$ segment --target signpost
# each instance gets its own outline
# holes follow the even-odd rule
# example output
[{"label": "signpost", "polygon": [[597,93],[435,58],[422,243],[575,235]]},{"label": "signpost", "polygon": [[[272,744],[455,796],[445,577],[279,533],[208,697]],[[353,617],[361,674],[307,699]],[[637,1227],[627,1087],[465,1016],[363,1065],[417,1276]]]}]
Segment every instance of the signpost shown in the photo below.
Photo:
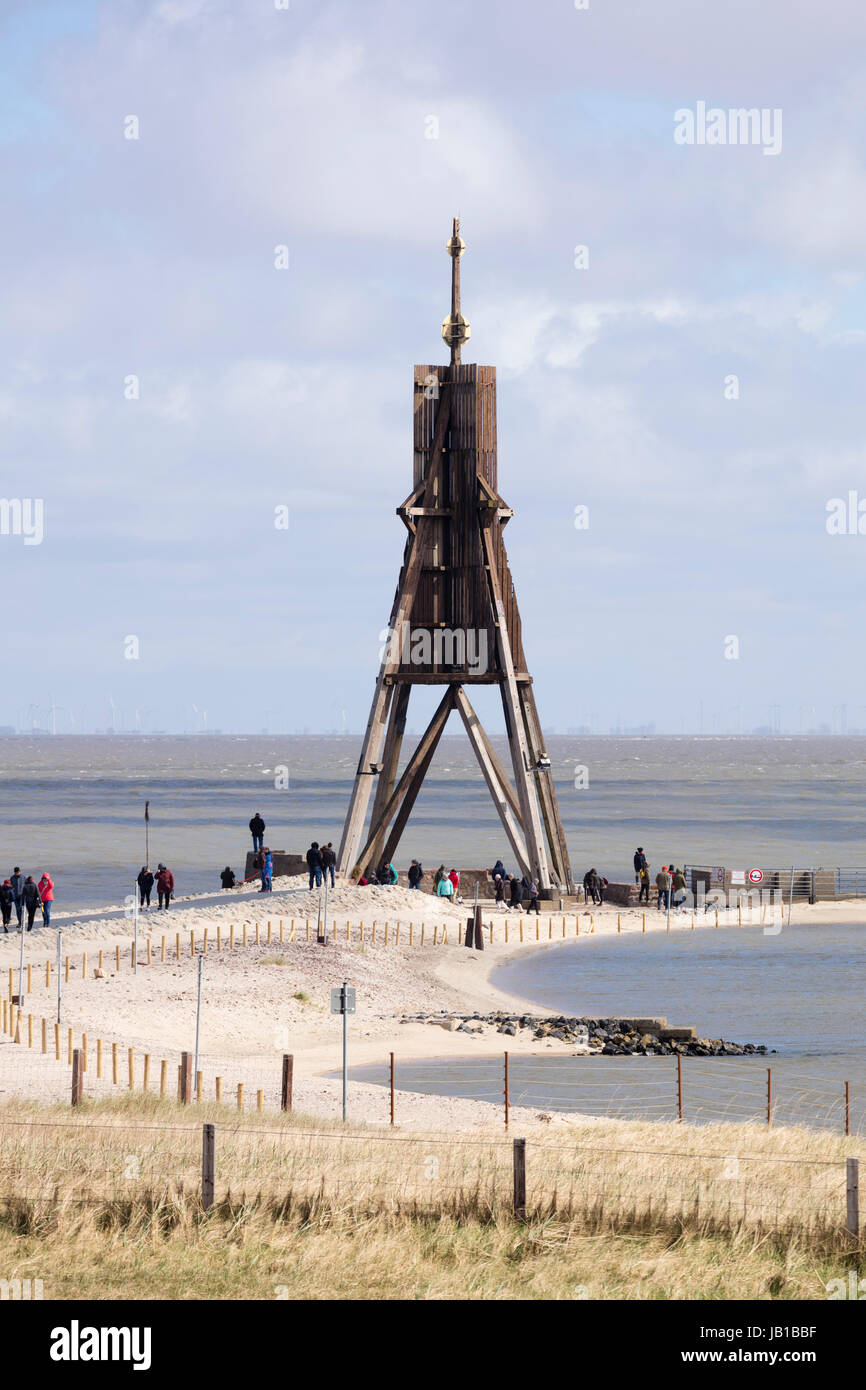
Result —
[{"label": "signpost", "polygon": [[342,1118],[345,1123],[347,1116],[347,1018],[349,1013],[354,1014],[356,1010],[356,993],[354,987],[349,987],[345,981],[340,988],[331,988],[331,1014],[342,1014],[343,1026],[343,1077],[342,1100]]},{"label": "signpost", "polygon": [[749,873],[749,880],[753,883],[761,883],[763,879],[763,871],[759,869],[752,869]]}]

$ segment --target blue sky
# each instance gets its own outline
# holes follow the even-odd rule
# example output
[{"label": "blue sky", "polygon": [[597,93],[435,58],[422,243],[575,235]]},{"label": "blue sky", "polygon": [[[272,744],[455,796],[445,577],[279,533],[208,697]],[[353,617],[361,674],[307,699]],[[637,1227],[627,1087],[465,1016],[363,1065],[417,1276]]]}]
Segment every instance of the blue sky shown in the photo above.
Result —
[{"label": "blue sky", "polygon": [[[697,7],[685,0],[592,0],[586,12],[563,0],[408,6],[395,0],[293,0],[287,12],[264,0],[6,4],[1,22],[0,164],[5,191],[0,371],[2,497],[44,499],[43,544],[0,534],[3,631],[15,675],[0,691],[0,725],[43,723],[54,699],[61,729],[108,727],[154,729],[210,728],[313,730],[363,727],[402,549],[404,528],[393,512],[411,484],[412,362],[444,360],[438,326],[447,308],[449,218],[459,211],[464,235],[463,300],[473,331],[467,358],[498,365],[500,491],[517,512],[506,533],[543,724],[555,728],[655,725],[661,731],[725,731],[767,724],[776,704],[784,727],[865,726],[861,624],[866,537],[827,535],[826,501],[866,487],[861,397],[866,343],[863,11],[851,0],[820,13],[803,0]],[[697,104],[782,109],[783,149],[675,145],[674,111]],[[590,507],[589,530],[574,530],[575,505]],[[274,246],[289,246],[289,270],[274,269]],[[589,269],[574,269],[574,246],[589,246]],[[290,506],[289,531],[273,527],[278,504]],[[139,118],[139,140],[123,138],[127,116]],[[739,637],[739,659],[724,658],[727,636]],[[138,660],[123,656],[128,635],[139,638]],[[725,399],[724,381],[738,376],[739,398]],[[139,398],[124,399],[128,376],[139,378]]]}]

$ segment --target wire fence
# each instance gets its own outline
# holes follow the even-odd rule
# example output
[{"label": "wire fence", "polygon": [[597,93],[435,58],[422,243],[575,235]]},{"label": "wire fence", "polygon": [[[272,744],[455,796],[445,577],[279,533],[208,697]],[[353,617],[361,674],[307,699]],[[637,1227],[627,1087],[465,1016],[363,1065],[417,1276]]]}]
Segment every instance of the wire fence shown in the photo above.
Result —
[{"label": "wire fence", "polygon": [[520,1219],[558,1217],[603,1229],[638,1225],[658,1229],[673,1224],[679,1229],[776,1231],[859,1242],[859,1159],[799,1159],[762,1152],[695,1151],[685,1145],[663,1149],[590,1145],[571,1141],[387,1135],[297,1128],[258,1128],[220,1123],[169,1126],[126,1121],[36,1122],[0,1117],[0,1204],[17,1212],[22,1224],[81,1205],[109,1205],[116,1219],[136,1208],[175,1205],[183,1199],[204,1212],[214,1208],[230,1214],[261,1207],[278,1214],[355,1210],[486,1216],[505,1211]]}]

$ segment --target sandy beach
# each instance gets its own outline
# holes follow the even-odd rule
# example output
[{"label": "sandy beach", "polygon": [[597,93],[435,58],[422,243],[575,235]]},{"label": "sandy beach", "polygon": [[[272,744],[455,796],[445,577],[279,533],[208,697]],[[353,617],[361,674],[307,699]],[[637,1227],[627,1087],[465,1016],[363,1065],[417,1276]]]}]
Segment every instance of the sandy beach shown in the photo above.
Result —
[{"label": "sandy beach", "polygon": [[[69,1095],[68,1028],[73,1030],[76,1046],[86,1033],[89,1056],[86,1090],[101,1095],[128,1086],[128,1050],[133,1048],[135,1088],[143,1086],[144,1054],[150,1056],[149,1088],[158,1089],[160,1061],[166,1060],[171,1093],[181,1050],[193,1050],[198,966],[191,950],[191,933],[198,949],[209,934],[203,968],[200,1066],[205,1096],[221,1076],[227,1097],[243,1081],[248,1109],[261,1088],[267,1106],[276,1105],[282,1053],[294,1056],[294,1107],[333,1118],[339,1113],[339,1081],[341,1020],[329,1012],[330,989],[346,980],[356,988],[357,1011],[350,1021],[351,1064],[387,1061],[390,1051],[401,1060],[496,1055],[508,1052],[575,1051],[562,1041],[533,1039],[529,1030],[505,1039],[493,1023],[470,1035],[427,1022],[401,1021],[402,1015],[440,1011],[458,1014],[502,1012],[545,1016],[543,1008],[497,989],[489,978],[502,961],[593,935],[657,933],[668,930],[665,913],[619,910],[614,906],[537,917],[496,911],[493,904],[482,904],[486,948],[482,953],[459,945],[469,908],[402,888],[337,886],[329,902],[327,947],[315,943],[319,894],[308,892],[305,879],[278,880],[271,896],[251,891],[183,900],[179,908],[139,916],[137,972],[132,971],[132,925],[118,904],[89,914],[56,912],[51,929],[25,934],[25,1014],[33,1014],[33,1048],[28,1048],[24,1020],[19,1044],[4,1033],[0,1042],[0,1095],[64,1101]],[[400,1127],[461,1129],[501,1124],[501,1105],[401,1091],[398,1106]],[[866,902],[849,900],[811,906],[794,903],[793,921],[799,925],[866,922]],[[389,1122],[387,1091],[379,1086],[350,1082],[352,1118],[376,1124]],[[63,984],[62,1060],[55,1059],[57,925],[62,929],[62,955],[69,958],[69,980]],[[0,966],[17,990],[20,936],[15,931],[0,940]],[[713,931],[715,915],[670,914],[671,932]],[[515,1112],[523,1126],[569,1123],[565,1116]],[[105,1061],[101,1081],[95,1075],[96,1039],[102,1039]],[[109,1059],[113,1042],[121,1059],[117,1086],[112,1080]],[[784,925],[767,910],[763,929],[771,935]],[[737,925],[736,908],[719,914],[720,926]],[[41,1019],[46,1019],[47,1055],[41,1053]],[[30,963],[32,986],[27,994],[26,964]]]}]

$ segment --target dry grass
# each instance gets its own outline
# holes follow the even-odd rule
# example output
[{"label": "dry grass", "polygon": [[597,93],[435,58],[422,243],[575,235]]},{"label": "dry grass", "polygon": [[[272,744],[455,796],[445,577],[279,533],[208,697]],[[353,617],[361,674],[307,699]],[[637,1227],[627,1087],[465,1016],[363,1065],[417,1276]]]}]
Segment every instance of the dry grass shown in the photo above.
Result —
[{"label": "dry grass", "polygon": [[[610,1121],[578,1121],[566,1130],[541,1130],[527,1139],[527,1216],[521,1223],[511,1215],[511,1144],[500,1129],[484,1135],[405,1135],[289,1116],[239,1116],[233,1108],[204,1105],[183,1109],[172,1102],[134,1097],[85,1105],[77,1112],[13,1102],[0,1108],[0,1275],[43,1279],[46,1297],[349,1298],[672,1298],[823,1297],[826,1282],[860,1265],[862,1250],[845,1232],[845,1156],[859,1152],[858,1143],[828,1133],[728,1125],[701,1127]],[[216,1203],[204,1214],[199,1201],[201,1122],[217,1125]]]}]

